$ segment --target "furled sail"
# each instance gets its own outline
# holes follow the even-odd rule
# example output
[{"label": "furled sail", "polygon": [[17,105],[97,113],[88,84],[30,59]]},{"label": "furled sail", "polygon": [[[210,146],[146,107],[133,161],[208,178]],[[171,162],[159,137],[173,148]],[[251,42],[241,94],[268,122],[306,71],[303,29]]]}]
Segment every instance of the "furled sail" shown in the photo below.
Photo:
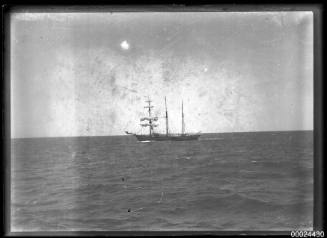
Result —
[{"label": "furled sail", "polygon": [[139,124],[143,127],[147,127],[148,126],[155,127],[159,126],[156,124]]},{"label": "furled sail", "polygon": [[144,120],[150,121],[150,120],[154,121],[158,121],[158,117],[144,117],[139,120],[141,121],[146,121]]}]

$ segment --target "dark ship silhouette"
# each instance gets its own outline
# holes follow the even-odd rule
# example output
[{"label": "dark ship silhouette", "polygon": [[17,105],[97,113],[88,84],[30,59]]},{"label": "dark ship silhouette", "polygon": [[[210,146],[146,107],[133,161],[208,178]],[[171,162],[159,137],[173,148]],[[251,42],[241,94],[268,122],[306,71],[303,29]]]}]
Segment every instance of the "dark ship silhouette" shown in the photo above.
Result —
[{"label": "dark ship silhouette", "polygon": [[168,116],[166,97],[165,98],[165,105],[166,113],[165,111],[166,129],[166,133],[164,134],[154,132],[154,128],[158,126],[159,125],[154,122],[158,121],[158,117],[153,117],[151,113],[151,109],[154,107],[151,104],[151,100],[149,99],[146,101],[148,105],[144,107],[148,109],[148,117],[144,117],[140,119],[141,122],[146,121],[148,122],[141,124],[139,124],[143,127],[149,127],[149,134],[145,135],[143,134],[139,134],[131,133],[127,131],[124,132],[127,134],[134,135],[137,139],[139,141],[183,141],[196,140],[200,137],[200,133],[193,134],[189,133],[185,133],[184,113],[183,110],[183,101],[182,104],[182,132],[179,134],[175,134],[169,133]]}]

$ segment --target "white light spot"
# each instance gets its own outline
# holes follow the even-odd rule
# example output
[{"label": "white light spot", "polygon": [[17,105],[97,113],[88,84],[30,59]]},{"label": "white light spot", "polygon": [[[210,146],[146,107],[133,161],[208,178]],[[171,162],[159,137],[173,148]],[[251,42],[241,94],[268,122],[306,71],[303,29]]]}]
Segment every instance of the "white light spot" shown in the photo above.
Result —
[{"label": "white light spot", "polygon": [[204,72],[207,72],[208,70],[208,68],[206,66],[204,69]]},{"label": "white light spot", "polygon": [[129,43],[125,40],[123,42],[122,41],[120,45],[123,50],[128,50],[130,46],[129,47]]}]

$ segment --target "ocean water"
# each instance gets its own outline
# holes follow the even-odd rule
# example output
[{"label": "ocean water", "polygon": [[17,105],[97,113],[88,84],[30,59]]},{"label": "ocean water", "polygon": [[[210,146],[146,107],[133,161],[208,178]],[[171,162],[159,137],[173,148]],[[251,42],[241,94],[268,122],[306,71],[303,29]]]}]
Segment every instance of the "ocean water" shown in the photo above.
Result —
[{"label": "ocean water", "polygon": [[250,231],[312,229],[313,223],[313,131],[299,132],[269,132],[247,133],[207,134],[201,136],[199,141],[156,142],[146,143],[137,142],[133,136],[92,137],[14,139],[11,140],[11,231],[127,231],[131,230],[156,231],[183,231],[206,230],[211,231],[246,230]]}]

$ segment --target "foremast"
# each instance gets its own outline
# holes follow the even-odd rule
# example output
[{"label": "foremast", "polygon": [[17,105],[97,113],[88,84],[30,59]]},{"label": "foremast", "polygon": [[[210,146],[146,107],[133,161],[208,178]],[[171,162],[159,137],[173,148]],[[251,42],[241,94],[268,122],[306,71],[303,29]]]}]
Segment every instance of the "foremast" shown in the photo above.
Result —
[{"label": "foremast", "polygon": [[143,108],[145,108],[149,109],[148,110],[148,117],[144,117],[139,120],[142,121],[148,121],[148,123],[143,124],[139,124],[143,127],[149,127],[149,135],[152,136],[153,132],[153,128],[158,126],[158,124],[153,123],[158,120],[158,117],[152,117],[151,113],[151,109],[154,107],[151,105],[151,100],[149,99],[145,101],[148,105]]}]

